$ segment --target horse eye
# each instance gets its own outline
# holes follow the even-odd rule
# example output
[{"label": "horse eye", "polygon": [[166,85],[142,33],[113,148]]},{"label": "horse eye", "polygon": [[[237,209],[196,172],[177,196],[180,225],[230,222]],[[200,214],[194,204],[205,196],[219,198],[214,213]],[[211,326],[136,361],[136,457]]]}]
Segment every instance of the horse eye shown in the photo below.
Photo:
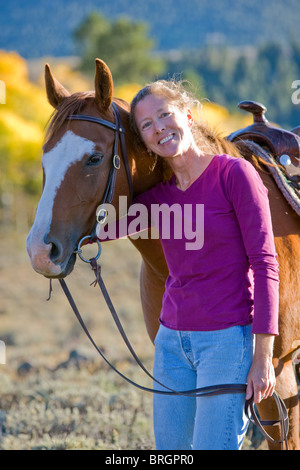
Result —
[{"label": "horse eye", "polygon": [[101,163],[102,159],[103,159],[103,155],[99,153],[95,153],[91,155],[90,155],[88,159],[86,164],[89,166],[97,165],[97,164]]}]

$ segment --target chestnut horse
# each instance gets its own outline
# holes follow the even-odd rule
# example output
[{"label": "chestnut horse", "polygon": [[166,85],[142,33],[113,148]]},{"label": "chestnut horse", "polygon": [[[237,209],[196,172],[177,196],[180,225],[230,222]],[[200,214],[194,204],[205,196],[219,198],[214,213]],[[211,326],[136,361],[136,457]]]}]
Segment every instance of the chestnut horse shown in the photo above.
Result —
[{"label": "chestnut horse", "polygon": [[[96,59],[95,92],[84,92],[71,95],[53,76],[47,63],[45,70],[46,89],[49,102],[57,110],[49,126],[43,157],[44,185],[35,220],[27,239],[27,249],[33,268],[39,273],[49,278],[61,278],[67,276],[73,269],[76,257],[74,253],[80,239],[91,232],[94,226],[96,210],[103,196],[110,169],[114,142],[114,131],[93,122],[67,119],[70,115],[83,114],[114,122],[113,101],[118,110],[125,130],[125,136],[134,196],[150,188],[168,176],[159,161],[155,162],[144,149],[137,148],[129,124],[129,104],[113,97],[113,80],[109,69],[102,61]],[[280,334],[275,340],[274,363],[277,379],[276,390],[284,400],[289,413],[290,427],[288,441],[290,449],[299,449],[299,413],[297,384],[291,360],[295,347],[295,341],[300,339],[300,318],[299,314],[300,298],[299,288],[300,284],[300,220],[287,203],[268,172],[261,171],[262,178],[269,191],[275,239],[280,269]],[[159,239],[139,238],[131,241],[142,255],[140,286],[142,306],[148,334],[152,341],[156,335],[164,287],[168,271]],[[118,171],[112,204],[118,209],[120,195],[129,196],[129,186],[125,167],[121,158],[121,166]],[[203,126],[203,132],[215,145],[215,152],[240,156],[235,145],[217,136]],[[270,399],[261,402],[258,408],[262,419],[277,419],[274,401]],[[241,151],[244,158],[250,158],[252,153],[245,148]],[[279,439],[277,425],[270,432],[275,439]],[[276,444],[269,447],[277,448]]]}]

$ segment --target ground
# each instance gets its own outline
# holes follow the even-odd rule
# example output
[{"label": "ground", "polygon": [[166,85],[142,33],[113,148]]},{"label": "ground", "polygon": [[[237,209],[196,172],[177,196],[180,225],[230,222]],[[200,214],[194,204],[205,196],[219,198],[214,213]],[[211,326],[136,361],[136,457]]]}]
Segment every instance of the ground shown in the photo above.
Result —
[{"label": "ground", "polygon": [[[0,364],[0,450],[43,449],[85,449],[112,450],[155,449],[152,426],[152,395],[131,386],[109,368],[92,347],[81,328],[61,290],[59,283],[54,280],[51,300],[47,301],[50,281],[32,271],[25,249],[26,234],[17,234],[4,229],[0,243],[0,338],[6,344],[6,364]],[[103,244],[101,259],[103,278],[130,340],[146,367],[151,371],[153,358],[153,347],[147,335],[143,321],[139,296],[139,283],[140,255],[126,239]],[[90,286],[94,276],[88,264],[78,260],[74,270],[68,279],[68,285],[94,338],[110,360],[121,372],[144,386],[151,387],[151,381],[137,366],[124,345],[101,295],[99,288]],[[245,440],[244,449],[265,449],[266,445],[255,428],[250,427]]]}]

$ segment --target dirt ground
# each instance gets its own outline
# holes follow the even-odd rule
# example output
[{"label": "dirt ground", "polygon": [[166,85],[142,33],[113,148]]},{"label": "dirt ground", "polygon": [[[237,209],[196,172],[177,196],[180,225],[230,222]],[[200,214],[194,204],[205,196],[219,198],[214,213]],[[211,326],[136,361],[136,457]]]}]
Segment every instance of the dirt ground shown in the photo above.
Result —
[{"label": "dirt ground", "polygon": [[[131,388],[107,366],[90,344],[73,313],[57,281],[53,282],[52,300],[48,301],[49,281],[33,271],[25,250],[26,233],[22,236],[11,233],[2,235],[0,243],[0,338],[6,344],[6,364],[0,365],[0,449],[47,448],[103,448],[107,449],[128,448],[153,448],[151,397]],[[139,297],[139,282],[140,256],[127,240],[106,243],[102,258],[102,274],[129,338],[147,367],[152,368],[153,347],[147,335],[143,321]],[[89,265],[78,260],[75,269],[68,279],[68,285],[93,336],[108,358],[121,372],[145,386],[151,386],[150,380],[136,367],[120,337],[98,288],[90,287],[94,277]]]},{"label": "dirt ground", "polygon": [[[57,281],[53,282],[52,300],[48,301],[49,281],[32,270],[25,248],[26,235],[3,232],[0,241],[0,338],[6,344],[6,364],[0,364],[0,450],[45,449],[109,449],[155,449],[152,426],[152,396],[128,384],[107,366],[90,344],[68,304]],[[101,257],[102,275],[129,338],[145,366],[151,371],[153,356],[153,347],[147,335],[143,320],[139,296],[140,255],[127,240],[105,243]],[[147,387],[152,387],[150,379],[137,367],[122,341],[98,288],[90,287],[94,277],[89,265],[78,260],[73,272],[68,278],[68,285],[86,322],[96,342],[115,366],[131,379]],[[265,449],[267,445],[256,429],[250,426],[244,444],[244,450]]]}]

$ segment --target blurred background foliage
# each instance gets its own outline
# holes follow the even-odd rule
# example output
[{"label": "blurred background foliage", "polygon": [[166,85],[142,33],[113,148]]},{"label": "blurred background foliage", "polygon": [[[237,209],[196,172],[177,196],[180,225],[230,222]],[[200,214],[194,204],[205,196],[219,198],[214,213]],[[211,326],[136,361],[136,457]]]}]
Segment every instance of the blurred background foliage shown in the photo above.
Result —
[{"label": "blurred background foliage", "polygon": [[189,81],[194,92],[203,104],[202,111],[194,110],[197,118],[204,119],[225,135],[252,123],[252,116],[237,111],[237,102],[247,99],[263,102],[268,108],[267,118],[288,129],[300,124],[299,107],[291,104],[292,81],[300,77],[300,43],[294,38],[287,44],[272,42],[265,42],[257,46],[237,48],[224,44],[206,45],[198,49],[157,52],[155,42],[150,36],[147,23],[120,16],[111,20],[96,11],[87,15],[73,31],[73,39],[79,55],[68,57],[45,57],[33,60],[23,58],[15,52],[0,51],[0,80],[5,83],[6,103],[0,105],[0,221],[2,225],[12,224],[16,227],[29,227],[35,214],[31,212],[41,192],[42,182],[41,160],[43,140],[47,123],[53,111],[46,99],[43,74],[45,62],[49,62],[56,77],[69,91],[74,92],[92,89],[95,69],[94,59],[98,57],[104,60],[111,69],[114,80],[114,95],[130,102],[136,92],[150,80],[175,76]]},{"label": "blurred background foliage", "polygon": [[[288,129],[300,124],[299,107],[291,104],[292,82],[300,78],[300,56],[298,0],[254,0],[250,3],[246,0],[174,0],[138,2],[127,0],[52,0],[11,0],[0,4],[0,130],[0,337],[7,346],[7,365],[0,370],[0,449],[153,449],[151,396],[138,393],[107,368],[84,341],[80,327],[74,321],[62,293],[56,289],[51,302],[45,302],[49,287],[46,279],[32,271],[25,248],[25,242],[42,189],[42,149],[45,131],[53,110],[47,102],[44,84],[44,66],[47,61],[56,77],[71,93],[93,89],[94,59],[98,57],[105,60],[112,71],[114,79],[114,95],[130,102],[138,90],[150,80],[177,76],[190,82],[192,89],[203,104],[202,110],[194,110],[196,118],[205,119],[225,136],[252,123],[252,116],[237,111],[237,102],[249,99],[262,102],[268,107],[267,118]],[[130,339],[142,361],[151,370],[153,350],[146,333],[139,298],[140,255],[127,240],[108,243],[101,254],[108,289],[124,323],[130,330]],[[78,263],[69,281],[89,326],[115,366],[138,383],[142,379],[122,343],[116,340],[116,331],[96,290],[87,293],[90,271],[84,263]],[[250,427],[250,437],[246,443],[246,449],[265,448]],[[75,351],[78,364],[71,361]]]},{"label": "blurred background foliage", "polygon": [[148,27],[146,23],[133,21],[125,17],[120,17],[114,21],[110,21],[100,14],[96,12],[90,14],[76,30],[74,35],[81,58],[80,70],[94,75],[94,64],[91,58],[99,56],[103,60],[108,63],[116,83],[120,85],[125,83],[136,82],[142,83],[148,80],[150,76],[161,75],[164,70],[165,63],[163,59],[151,55],[155,43],[148,35]]}]

